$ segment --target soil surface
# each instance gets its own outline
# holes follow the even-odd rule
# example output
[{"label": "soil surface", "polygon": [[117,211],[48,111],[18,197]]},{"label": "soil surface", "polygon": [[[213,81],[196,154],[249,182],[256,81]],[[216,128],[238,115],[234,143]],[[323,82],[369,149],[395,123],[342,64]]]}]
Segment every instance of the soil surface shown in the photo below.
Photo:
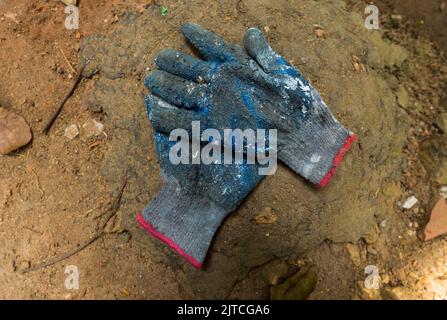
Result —
[{"label": "soil surface", "polygon": [[[398,1],[379,1],[381,30],[367,30],[364,25],[364,9],[367,4],[356,1],[225,0],[218,3],[203,0],[173,1],[80,1],[80,30],[65,30],[64,5],[59,1],[42,1],[9,0],[0,2],[0,105],[24,117],[33,131],[32,143],[6,156],[0,156],[0,286],[0,298],[83,299],[269,298],[270,286],[306,265],[315,266],[318,282],[309,299],[364,299],[447,298],[446,237],[423,243],[418,236],[441,189],[447,182],[443,165],[447,164],[445,131],[438,125],[440,113],[447,112],[447,101],[443,96],[447,71],[443,50],[447,50],[445,33],[430,30],[444,30],[447,12],[440,1],[424,1],[419,11]],[[274,176],[267,177],[223,224],[215,238],[203,270],[194,269],[138,227],[134,216],[158,193],[162,183],[144,103],[144,76],[154,68],[153,58],[162,48],[171,47],[191,53],[190,48],[179,32],[179,25],[188,21],[199,23],[239,44],[246,29],[254,25],[264,31],[273,48],[298,67],[320,92],[337,118],[359,137],[328,187],[317,190],[281,164]],[[56,264],[27,273],[21,271],[69,252],[93,236],[120,190],[126,176],[127,182],[118,211],[107,224],[104,235],[80,252]],[[72,85],[78,69],[84,63],[83,80],[47,136],[41,132],[51,114]],[[376,291],[365,288],[366,266],[377,266],[380,286]],[[68,290],[65,286],[67,266],[76,266],[80,274],[78,290]],[[97,136],[89,134],[82,125],[92,119],[104,124],[104,131]],[[278,217],[273,223],[257,224],[256,216],[268,210]],[[75,124],[81,133],[73,139],[65,137],[65,129]],[[403,201],[414,194],[418,204],[408,210],[402,208]],[[168,7],[167,16],[161,15],[160,6]],[[317,36],[315,29],[324,30],[324,36]]]}]

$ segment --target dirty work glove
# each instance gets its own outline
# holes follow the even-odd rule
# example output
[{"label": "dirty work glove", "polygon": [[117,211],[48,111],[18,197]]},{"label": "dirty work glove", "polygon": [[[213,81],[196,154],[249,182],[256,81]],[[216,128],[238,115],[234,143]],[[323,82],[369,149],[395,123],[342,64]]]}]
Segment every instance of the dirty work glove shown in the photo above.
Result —
[{"label": "dirty work glove", "polygon": [[227,43],[222,38],[198,25],[189,23],[181,26],[182,33],[202,55],[204,60],[193,57],[172,49],[167,49],[158,54],[155,61],[159,70],[153,72],[146,78],[146,86],[150,88],[153,94],[177,106],[176,108],[167,108],[155,105],[151,112],[152,122],[163,132],[167,133],[176,128],[188,128],[192,120],[201,120],[201,128],[278,129],[278,157],[293,170],[318,186],[326,186],[343,156],[355,139],[355,135],[343,127],[333,116],[319,94],[297,69],[290,65],[285,59],[274,52],[259,29],[252,28],[247,31],[244,38],[244,47]]},{"label": "dirty work glove", "polygon": [[[157,153],[164,183],[162,189],[147,207],[137,215],[138,222],[144,229],[157,238],[166,243],[193,265],[198,268],[202,267],[208,248],[216,231],[224,218],[238,206],[263,177],[258,174],[258,166],[244,163],[227,165],[221,164],[206,165],[202,164],[183,164],[175,165],[170,162],[169,155],[170,148],[177,142],[169,141],[169,136],[156,131],[154,134]],[[148,110],[153,103],[160,103],[160,99],[149,95],[146,99]],[[164,101],[165,107],[177,108]],[[154,129],[158,130],[157,125],[153,123]]]}]

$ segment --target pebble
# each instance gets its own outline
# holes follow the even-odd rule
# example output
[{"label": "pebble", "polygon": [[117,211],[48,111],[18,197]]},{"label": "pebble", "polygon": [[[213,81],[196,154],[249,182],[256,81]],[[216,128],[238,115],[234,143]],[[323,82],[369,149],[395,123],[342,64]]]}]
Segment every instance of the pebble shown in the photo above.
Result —
[{"label": "pebble", "polygon": [[407,230],[407,235],[411,237],[412,237],[416,235],[416,231],[411,229]]},{"label": "pebble", "polygon": [[102,133],[104,129],[104,125],[94,119],[90,119],[82,125],[82,129],[81,130],[83,137],[88,138],[95,136],[97,136]]},{"label": "pebble", "polygon": [[75,124],[73,124],[71,125],[65,129],[65,134],[64,132],[65,137],[71,140],[72,140],[79,135],[79,133],[78,126]]},{"label": "pebble", "polygon": [[414,196],[410,196],[403,202],[402,207],[402,208],[407,209],[411,209],[418,201],[418,199]]},{"label": "pebble", "polygon": [[31,141],[32,137],[30,128],[24,119],[20,116],[5,109],[0,107],[0,154],[5,155],[27,144]]},{"label": "pebble", "polygon": [[367,248],[367,252],[372,255],[377,255],[378,253],[378,251],[372,246],[368,245]]},{"label": "pebble", "polygon": [[360,267],[361,265],[361,255],[360,250],[358,246],[354,244],[348,243],[346,246],[346,248],[352,261],[355,266]]},{"label": "pebble", "polygon": [[375,243],[378,239],[380,230],[378,229],[377,225],[374,225],[374,228],[370,229],[369,231],[365,233],[363,237],[365,241],[367,244],[371,244]]},{"label": "pebble", "polygon": [[442,188],[441,186],[440,192],[439,194],[441,194],[439,195],[445,199],[447,199],[447,186],[443,186]]}]

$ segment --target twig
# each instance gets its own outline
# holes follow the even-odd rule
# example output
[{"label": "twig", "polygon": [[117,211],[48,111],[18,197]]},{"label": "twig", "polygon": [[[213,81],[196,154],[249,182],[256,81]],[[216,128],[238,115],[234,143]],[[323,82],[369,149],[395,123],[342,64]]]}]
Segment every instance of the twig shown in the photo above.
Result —
[{"label": "twig", "polygon": [[41,187],[38,175],[37,174],[34,170],[35,169],[31,169],[31,170],[33,173],[34,174],[37,186],[43,197],[45,194],[45,193]]},{"label": "twig", "polygon": [[85,212],[84,216],[87,217],[94,211],[98,209],[103,205],[101,204],[95,207],[96,208],[89,209],[89,210]]},{"label": "twig", "polygon": [[107,224],[111,218],[115,215],[119,208],[124,190],[127,183],[127,176],[126,176],[122,186],[118,195],[115,199],[110,208],[102,223],[100,224],[99,229],[90,239],[86,241],[78,247],[72,250],[61,256],[28,268],[18,271],[21,273],[26,273],[38,270],[53,265],[66,259],[78,253],[90,245],[101,237],[105,234],[104,229]]},{"label": "twig", "polygon": [[64,99],[60,104],[57,109],[53,114],[42,131],[45,134],[47,134],[56,119],[62,110],[64,106],[68,99],[72,96],[76,89],[82,78],[82,74],[85,67],[85,65],[83,65],[80,70],[72,87]]},{"label": "twig", "polygon": [[69,67],[75,75],[77,74],[76,70],[75,70],[70,62],[62,49],[62,48],[59,47],[59,49],[62,54],[64,58],[64,59],[68,65]]}]

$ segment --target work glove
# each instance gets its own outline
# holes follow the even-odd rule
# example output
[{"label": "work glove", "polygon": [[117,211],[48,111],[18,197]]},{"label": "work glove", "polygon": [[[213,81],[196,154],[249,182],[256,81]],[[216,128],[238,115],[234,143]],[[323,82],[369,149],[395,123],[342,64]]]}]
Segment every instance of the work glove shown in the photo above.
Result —
[{"label": "work glove", "polygon": [[[169,156],[170,150],[178,142],[169,140],[169,136],[159,131],[158,122],[153,123],[156,150],[164,183],[162,189],[147,207],[137,215],[138,222],[144,229],[157,238],[166,243],[194,266],[198,268],[202,267],[207,251],[212,239],[223,219],[234,210],[258,183],[264,177],[259,174],[259,166],[250,164],[245,160],[238,164],[211,164],[192,164],[192,158],[195,154],[189,153],[189,164],[173,164]],[[177,109],[177,107],[150,94],[146,99],[149,114],[153,114],[151,110],[159,107],[173,109]]]},{"label": "work glove", "polygon": [[201,128],[278,129],[278,158],[300,175],[320,187],[327,185],[336,168],[355,139],[355,135],[342,126],[334,117],[322,99],[320,95],[295,67],[291,66],[285,59],[273,51],[259,29],[249,28],[244,37],[244,47],[228,43],[220,37],[196,24],[188,23],[181,26],[182,33],[200,53],[203,60],[172,49],[167,49],[158,54],[155,60],[158,69],[147,77],[145,83],[154,95],[170,103],[174,108],[154,108],[151,112],[152,121],[161,132],[168,133],[176,128],[189,128],[192,120],[201,121]]}]

